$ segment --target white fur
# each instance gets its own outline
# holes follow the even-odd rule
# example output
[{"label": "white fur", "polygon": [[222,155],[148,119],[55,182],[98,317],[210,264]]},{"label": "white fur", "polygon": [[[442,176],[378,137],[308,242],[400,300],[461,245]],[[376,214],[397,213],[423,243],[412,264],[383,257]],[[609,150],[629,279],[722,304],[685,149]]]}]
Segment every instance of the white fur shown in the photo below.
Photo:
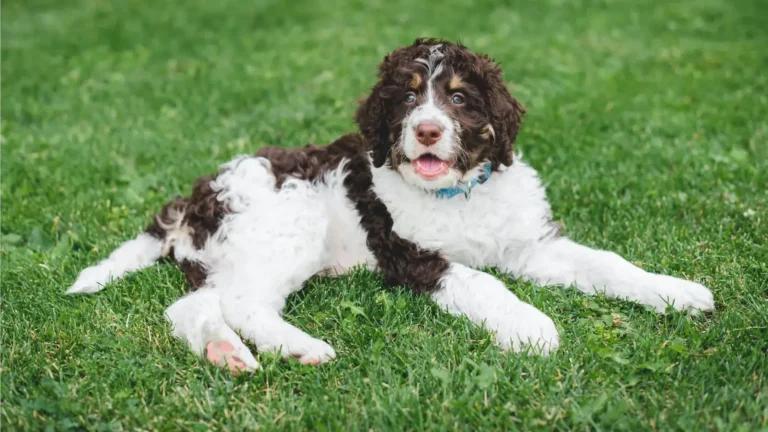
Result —
[{"label": "white fur", "polygon": [[553,321],[534,307],[521,301],[499,280],[488,274],[454,263],[441,282],[441,288],[431,295],[432,299],[452,314],[465,316],[478,325],[483,325],[489,330],[494,332],[498,345],[504,349],[522,350],[528,345],[534,351],[545,355],[559,346],[559,336]]},{"label": "white fur", "polygon": [[[474,188],[470,198],[441,199],[398,172],[385,167],[373,170],[374,191],[386,205],[394,221],[394,231],[423,248],[436,250],[453,264],[432,298],[452,314],[463,315],[494,332],[498,345],[505,349],[522,350],[528,345],[545,354],[557,348],[560,342],[553,322],[537,309],[519,300],[498,279],[469,267],[497,267],[510,274],[542,284],[573,286],[587,293],[603,292],[607,295],[648,304],[663,312],[668,303],[677,310],[713,310],[713,295],[701,285],[680,279],[647,273],[610,252],[594,250],[553,234],[550,224],[550,207],[536,171],[516,157],[512,167],[503,167],[485,183]],[[307,363],[321,363],[336,357],[332,347],[285,322],[280,316],[287,296],[296,291],[315,273],[340,274],[357,264],[375,268],[375,261],[367,247],[365,234],[359,225],[359,215],[346,197],[343,166],[327,173],[322,183],[288,180],[280,191],[276,191],[268,160],[243,156],[225,165],[226,170],[212,185],[235,212],[225,217],[219,230],[201,250],[195,250],[187,237],[178,238],[174,246],[175,258],[201,261],[210,270],[205,294],[196,293],[183,298],[166,311],[175,335],[186,340],[197,353],[210,342],[227,341],[233,344],[251,369],[258,365],[245,355],[243,343],[235,344],[232,330],[238,331],[262,350],[275,351]],[[114,252],[108,260],[84,272],[69,292],[86,292],[131,269],[141,268],[160,255],[162,244],[141,235]]]},{"label": "white fur", "polygon": [[513,275],[542,284],[573,286],[587,293],[602,292],[609,296],[635,301],[652,306],[662,313],[669,303],[677,310],[713,310],[714,302],[711,292],[700,284],[671,277],[648,273],[636,267],[614,253],[592,249],[575,243],[565,237],[552,238],[550,225],[551,211],[537,173],[517,156],[512,166],[492,175],[486,183],[473,189],[471,199],[458,196],[448,200],[436,198],[431,194],[398,180],[398,174],[386,169],[375,170],[376,193],[387,205],[395,220],[394,231],[422,247],[440,250],[442,255],[451,261],[474,267],[495,266]]},{"label": "white fur", "polygon": [[[227,324],[255,344],[260,351],[275,351],[287,357],[292,356],[305,363],[322,363],[335,357],[335,351],[324,342],[311,337],[282,319],[280,313],[288,295],[300,289],[306,280],[329,267],[342,271],[347,266],[357,264],[361,255],[352,263],[343,253],[331,260],[329,252],[339,252],[339,246],[327,240],[329,231],[333,230],[362,235],[361,228],[330,226],[329,210],[350,209],[346,199],[341,200],[338,191],[342,189],[340,173],[343,166],[326,176],[326,188],[319,188],[309,183],[292,179],[287,180],[279,191],[275,190],[269,162],[264,158],[241,157],[224,166],[224,173],[218,176],[212,187],[219,192],[218,198],[229,205],[233,212],[225,217],[218,232],[207,243],[203,250],[197,251],[189,244],[177,241],[176,259],[194,259],[204,264],[209,271],[206,285],[216,290],[219,298],[216,307],[220,307]],[[184,316],[169,317],[174,324]],[[349,217],[336,222],[349,223]],[[205,343],[216,340],[208,338]]]},{"label": "white fur", "polygon": [[146,233],[142,233],[132,240],[125,242],[117,249],[111,253],[109,257],[98,264],[82,271],[75,282],[66,292],[67,294],[92,293],[102,290],[107,283],[122,276],[127,273],[139,270],[152,265],[162,256],[163,244],[160,240]]},{"label": "white fur", "polygon": [[572,286],[588,294],[601,292],[608,296],[635,301],[652,306],[659,312],[664,312],[668,304],[679,310],[689,310],[693,313],[714,308],[714,300],[711,292],[700,284],[667,276],[648,273],[636,267],[613,252],[592,249],[575,243],[567,238],[559,238],[545,243],[539,244],[520,253],[511,253],[502,267],[508,271],[540,285],[549,285]]}]

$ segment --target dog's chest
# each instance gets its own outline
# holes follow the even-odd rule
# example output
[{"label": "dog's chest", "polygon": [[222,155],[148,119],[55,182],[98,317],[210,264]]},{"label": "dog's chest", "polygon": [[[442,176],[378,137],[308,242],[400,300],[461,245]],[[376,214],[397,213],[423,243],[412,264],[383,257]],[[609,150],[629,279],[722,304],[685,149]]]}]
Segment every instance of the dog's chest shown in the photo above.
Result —
[{"label": "dog's chest", "polygon": [[394,221],[394,231],[425,249],[439,250],[446,259],[472,266],[494,265],[498,260],[503,244],[500,239],[506,237],[503,232],[508,229],[505,218],[500,217],[497,207],[501,204],[499,199],[491,199],[492,187],[482,190],[485,184],[473,190],[468,198],[462,195],[451,198],[441,198],[414,188],[404,183],[398,173],[377,170],[374,174],[376,194],[386,205]]}]

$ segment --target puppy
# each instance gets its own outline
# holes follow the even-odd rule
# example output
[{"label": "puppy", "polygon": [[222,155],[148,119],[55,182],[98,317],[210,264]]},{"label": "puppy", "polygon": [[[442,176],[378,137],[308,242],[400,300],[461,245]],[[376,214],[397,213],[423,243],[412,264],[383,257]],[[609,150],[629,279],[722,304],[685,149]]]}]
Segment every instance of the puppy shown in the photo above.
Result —
[{"label": "puppy", "polygon": [[120,246],[105,260],[82,272],[68,293],[95,293],[111,280],[151,265],[165,255],[175,260],[186,275],[192,292],[166,310],[174,335],[187,341],[192,350],[235,372],[258,369],[258,363],[236,332],[263,351],[273,351],[307,364],[325,363],[336,356],[332,347],[284,321],[281,316],[286,298],[316,274],[338,275],[359,264],[382,274],[387,285],[400,285],[431,298],[447,312],[467,318],[493,332],[500,348],[548,354],[561,343],[553,321],[534,307],[518,299],[501,281],[474,268],[489,267],[540,285],[574,287],[588,294],[599,293],[652,306],[661,313],[668,307],[694,312],[714,309],[712,292],[698,283],[646,272],[613,253],[581,246],[561,234],[536,171],[514,154],[514,145],[525,109],[508,91],[498,65],[488,56],[471,52],[463,45],[423,38],[386,56],[379,68],[378,81],[355,115],[361,133],[348,135],[325,147],[307,146],[299,149],[265,148],[251,156],[241,156],[223,165],[217,175],[198,179],[189,198],[177,198],[163,208],[147,231]]}]

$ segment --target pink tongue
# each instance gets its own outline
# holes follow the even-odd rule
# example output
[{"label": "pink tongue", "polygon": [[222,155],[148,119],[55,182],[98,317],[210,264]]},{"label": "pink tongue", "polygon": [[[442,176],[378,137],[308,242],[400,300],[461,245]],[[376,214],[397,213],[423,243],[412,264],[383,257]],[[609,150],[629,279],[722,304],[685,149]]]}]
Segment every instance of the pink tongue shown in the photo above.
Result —
[{"label": "pink tongue", "polygon": [[435,158],[420,158],[416,160],[416,166],[417,170],[423,173],[428,174],[433,174],[438,173],[445,169],[446,165],[446,162]]}]

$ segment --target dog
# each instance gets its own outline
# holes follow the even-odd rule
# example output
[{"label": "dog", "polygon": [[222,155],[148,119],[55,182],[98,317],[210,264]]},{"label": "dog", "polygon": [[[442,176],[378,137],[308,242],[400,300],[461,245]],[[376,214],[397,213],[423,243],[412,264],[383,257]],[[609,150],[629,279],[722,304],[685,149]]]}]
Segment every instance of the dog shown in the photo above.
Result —
[{"label": "dog", "polygon": [[332,144],[291,149],[268,147],[225,163],[215,176],[198,179],[189,198],[178,197],[163,208],[146,231],[121,245],[108,258],[82,272],[66,293],[92,293],[127,273],[150,266],[163,257],[174,259],[185,274],[192,291],[166,309],[173,335],[186,341],[194,352],[235,373],[259,369],[259,365],[236,331],[262,351],[272,351],[306,364],[321,364],[336,357],[333,347],[284,321],[281,314],[287,297],[315,275],[340,275],[358,265],[381,273],[386,284],[406,287],[429,297],[444,310],[488,328],[500,349],[549,354],[561,344],[554,321],[517,297],[498,279],[475,268],[494,267],[506,274],[541,285],[570,287],[649,305],[663,313],[668,308],[695,313],[714,309],[713,295],[706,287],[691,281],[646,272],[612,252],[588,248],[565,237],[554,220],[538,173],[523,161],[513,147],[526,109],[509,93],[499,65],[487,55],[474,53],[460,44],[434,39],[420,39],[387,55],[379,66],[378,80],[355,114],[360,133],[343,136]]}]

